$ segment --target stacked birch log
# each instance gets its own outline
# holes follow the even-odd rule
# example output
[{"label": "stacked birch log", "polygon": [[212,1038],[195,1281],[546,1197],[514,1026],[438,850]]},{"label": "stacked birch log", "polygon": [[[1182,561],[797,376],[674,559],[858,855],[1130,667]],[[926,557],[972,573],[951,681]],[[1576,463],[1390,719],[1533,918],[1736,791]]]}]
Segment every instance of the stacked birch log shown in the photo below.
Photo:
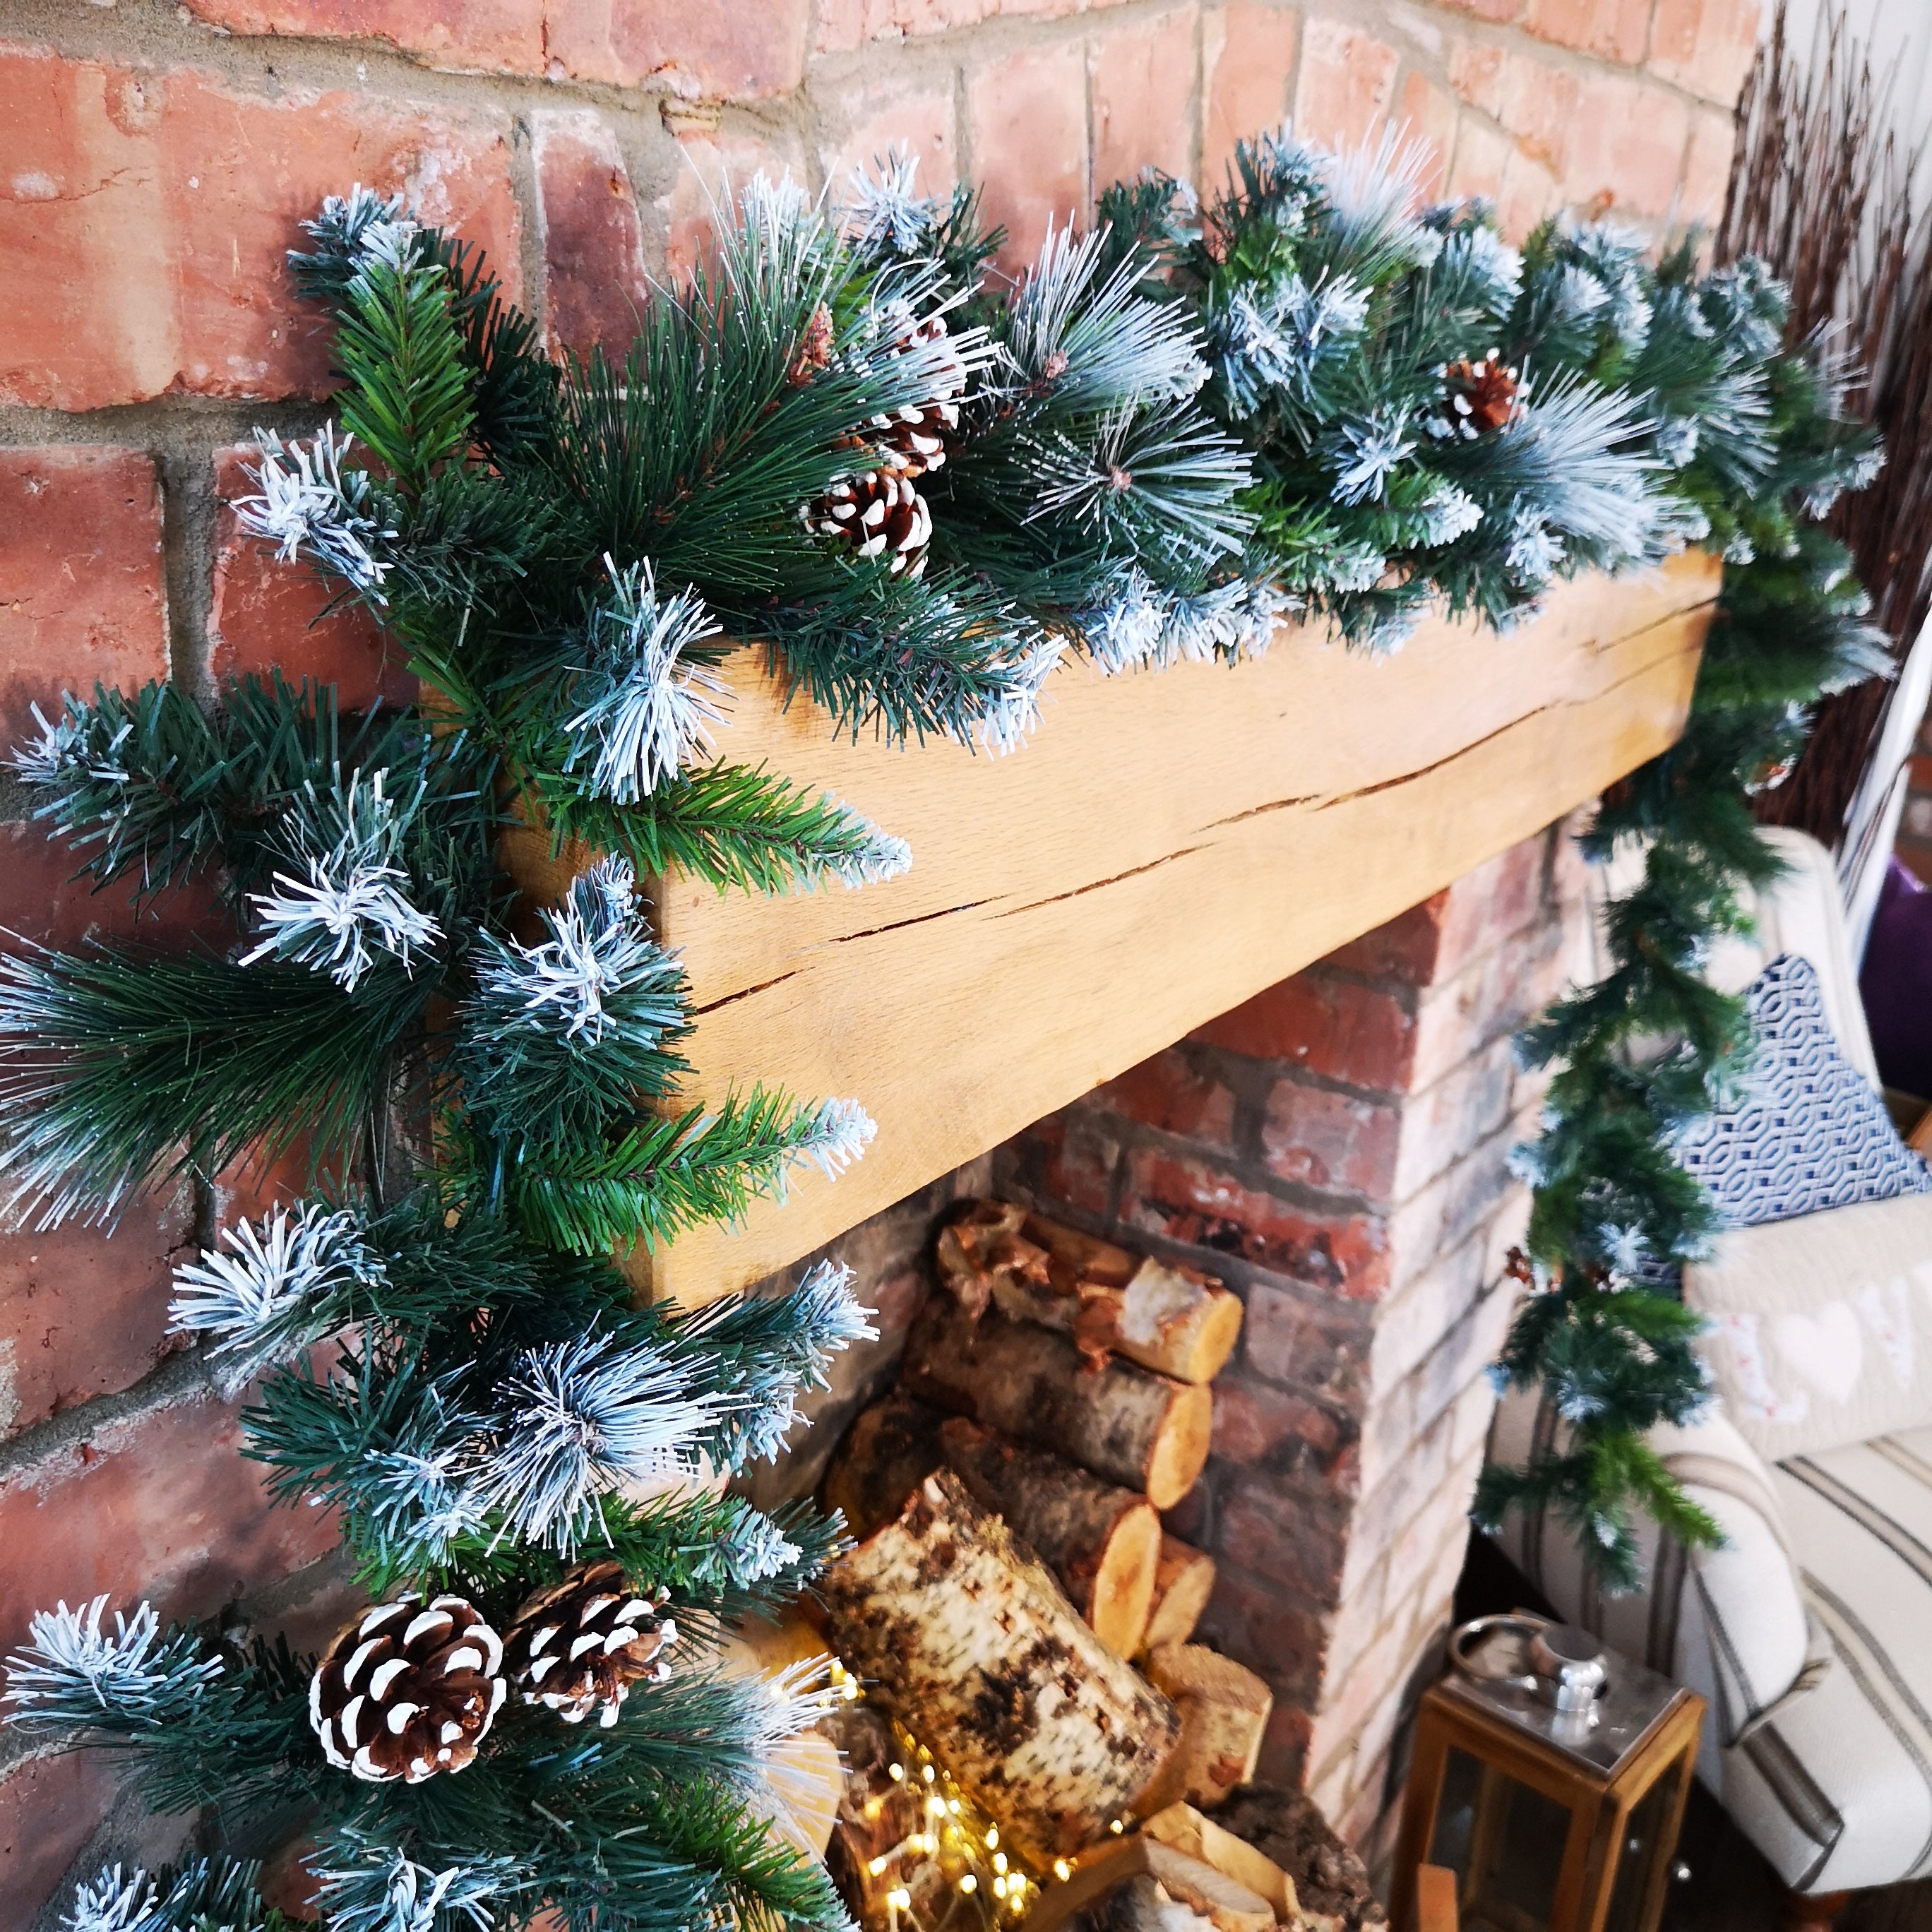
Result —
[{"label": "stacked birch log", "polygon": [[[1288,1870],[1206,1815],[1252,1780],[1273,1702],[1262,1678],[1191,1639],[1214,1584],[1212,1558],[1164,1532],[1160,1515],[1190,1492],[1207,1460],[1213,1426],[1210,1383],[1239,1338],[1242,1304],[1219,1282],[1063,1227],[1010,1203],[973,1202],[940,1232],[935,1251],[939,1285],[909,1331],[899,1387],[859,1415],[832,1459],[823,1492],[859,1541],[821,1585],[819,1610],[831,1647],[996,1826],[1002,1844],[1046,1883],[1027,1922],[1046,1932],[1076,1921],[1084,1932],[1184,1932],[1188,1916],[1222,1932],[1270,1932],[1276,1924],[1336,1932],[1374,1922],[1360,1911],[1311,1910]],[[876,1833],[878,1794],[858,1791],[842,1829]],[[835,1868],[864,1871],[873,1838],[834,1858]],[[1300,1828],[1306,1800],[1274,1793]]]}]

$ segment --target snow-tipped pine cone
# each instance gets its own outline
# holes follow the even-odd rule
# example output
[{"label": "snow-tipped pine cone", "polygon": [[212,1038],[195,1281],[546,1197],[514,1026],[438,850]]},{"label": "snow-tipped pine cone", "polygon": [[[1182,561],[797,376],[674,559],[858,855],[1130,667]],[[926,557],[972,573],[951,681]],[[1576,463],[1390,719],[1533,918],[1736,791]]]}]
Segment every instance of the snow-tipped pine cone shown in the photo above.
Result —
[{"label": "snow-tipped pine cone", "polygon": [[[866,439],[893,459],[893,469],[912,478],[941,467],[946,461],[950,442],[956,435],[960,416],[959,402],[965,391],[968,371],[962,358],[951,354],[933,395],[928,400],[903,406],[894,412],[875,415],[869,421]],[[949,332],[944,316],[934,315],[914,324],[898,340],[901,353],[946,340]]]},{"label": "snow-tipped pine cone", "polygon": [[370,1610],[340,1632],[319,1666],[310,1685],[310,1718],[331,1764],[368,1780],[419,1782],[440,1772],[461,1770],[470,1763],[506,1696],[502,1641],[472,1605],[460,1596],[440,1595],[428,1604],[412,1593]]},{"label": "snow-tipped pine cone", "polygon": [[922,571],[932,530],[931,512],[917,489],[911,474],[900,468],[886,468],[868,472],[836,482],[813,508],[809,522],[820,534],[850,542],[862,557],[889,556],[892,573],[907,572],[916,578]]},{"label": "snow-tipped pine cone", "polygon": [[676,1624],[662,1612],[668,1592],[648,1595],[633,1589],[618,1562],[608,1558],[578,1567],[556,1585],[531,1595],[518,1611],[506,1639],[506,1673],[526,1703],[545,1705],[568,1723],[579,1724],[594,1713],[604,1727],[614,1724],[632,1684],[646,1678],[660,1680],[670,1673],[664,1652],[676,1639]]},{"label": "snow-tipped pine cone", "polygon": [[1498,351],[1492,347],[1482,359],[1474,361],[1465,359],[1444,366],[1443,372],[1454,428],[1465,440],[1474,440],[1479,434],[1506,428],[1520,412],[1519,369],[1502,364]]}]

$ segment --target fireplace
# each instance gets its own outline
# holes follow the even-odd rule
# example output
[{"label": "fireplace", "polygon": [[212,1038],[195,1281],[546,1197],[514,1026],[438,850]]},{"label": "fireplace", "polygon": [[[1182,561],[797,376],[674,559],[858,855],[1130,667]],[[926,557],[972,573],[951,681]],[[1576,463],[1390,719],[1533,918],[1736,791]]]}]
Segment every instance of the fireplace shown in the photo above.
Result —
[{"label": "fireplace", "polygon": [[1197,1636],[1264,1678],[1274,1696],[1257,1768],[1264,1779],[1300,1784],[1372,1868],[1388,1850],[1407,1719],[1439,1661],[1493,1396],[1486,1373],[1507,1326],[1512,1296],[1502,1267],[1527,1208],[1508,1162],[1539,1104],[1538,1083],[1516,1066],[1510,1036],[1568,978],[1580,932],[1581,864],[1562,824],[1518,844],[1394,920],[1256,997],[832,1243],[878,1310],[879,1341],[846,1358],[790,1456],[757,1478],[760,1501],[813,1492],[850,1419],[896,1382],[908,1328],[933,1287],[933,1235],[962,1200],[992,1197],[1223,1282],[1245,1304],[1239,1346],[1213,1382],[1213,1452],[1198,1483],[1162,1516],[1166,1532],[1213,1556],[1217,1577]]}]

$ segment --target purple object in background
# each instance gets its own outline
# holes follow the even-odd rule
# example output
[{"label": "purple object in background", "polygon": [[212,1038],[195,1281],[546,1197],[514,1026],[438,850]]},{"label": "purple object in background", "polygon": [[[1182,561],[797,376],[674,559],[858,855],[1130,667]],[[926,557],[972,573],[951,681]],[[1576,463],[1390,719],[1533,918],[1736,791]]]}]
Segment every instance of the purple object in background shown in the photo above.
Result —
[{"label": "purple object in background", "polygon": [[1895,855],[1890,859],[1861,968],[1860,988],[1881,1079],[1886,1084],[1925,1099],[1932,1099],[1932,894]]}]

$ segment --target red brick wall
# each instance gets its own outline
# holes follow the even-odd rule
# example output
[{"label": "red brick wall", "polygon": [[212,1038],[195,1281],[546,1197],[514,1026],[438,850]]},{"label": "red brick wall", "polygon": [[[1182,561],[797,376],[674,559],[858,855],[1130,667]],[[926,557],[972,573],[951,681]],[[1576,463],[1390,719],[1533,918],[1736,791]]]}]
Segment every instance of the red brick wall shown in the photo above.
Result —
[{"label": "red brick wall", "polygon": [[[318,416],[326,352],[281,268],[300,218],[354,181],[406,191],[423,212],[478,238],[560,343],[619,338],[646,281],[689,265],[719,182],[764,165],[790,166],[814,188],[898,140],[913,145],[931,188],[971,174],[1022,250],[1110,178],[1152,160],[1202,179],[1218,176],[1235,137],[1288,113],[1322,138],[1352,138],[1384,113],[1407,117],[1436,142],[1448,188],[1496,194],[1514,230],[1562,202],[1598,202],[1644,222],[1715,208],[1756,0],[210,0],[88,7],[0,3],[0,248],[14,296],[0,308],[0,728],[10,741],[62,690],[166,674],[205,694],[224,675],[271,663],[338,680],[352,701],[404,687],[370,627],[347,616],[314,626],[318,593],[238,542],[220,503],[251,425],[303,430]],[[104,1591],[197,1614],[271,1590],[327,1547],[326,1522],[267,1509],[252,1472],[233,1458],[234,1417],[165,1336],[169,1257],[218,1215],[206,1191],[130,1210],[116,1233],[0,1234],[0,1649],[18,1636],[28,1604]],[[1178,1124],[1132,1144],[1135,1215],[1240,1224],[1273,1287],[1259,1304],[1282,1372],[1252,1425],[1282,1455],[1276,1412],[1299,1396],[1342,1426],[1347,1404],[1319,1394],[1360,1373],[1364,1311],[1394,1295],[1402,1247],[1395,1222],[1310,1214],[1304,1194],[1371,1182],[1375,1160],[1418,1160],[1376,1103],[1310,1067],[1272,1114],[1173,1077],[1174,1068],[1228,1068],[1249,1048],[1198,1042],[1145,1076]],[[0,1930],[26,1924],[109,1804],[111,1780],[35,1760],[0,1738]],[[85,894],[0,786],[0,926],[40,938],[132,931],[125,908]],[[1381,971],[1341,966],[1307,982],[1311,1028],[1387,1024],[1350,1002]],[[1079,1142],[1128,1107],[1126,1088],[1077,1115],[1063,1168],[1082,1172]],[[182,898],[157,909],[145,929],[178,941],[206,908]],[[1216,1138],[1239,1126],[1245,1152],[1210,1186]]]},{"label": "red brick wall", "polygon": [[1264,993],[1021,1137],[995,1157],[1000,1190],[1222,1276],[1247,1307],[1240,1352],[1216,1382],[1214,1451],[1202,1483],[1168,1519],[1176,1533],[1213,1551],[1220,1572],[1204,1633],[1270,1680],[1277,1694],[1264,1767],[1305,1781],[1330,1819],[1372,1859],[1388,1822],[1397,1736],[1421,1684],[1435,1674],[1468,1532],[1466,1516],[1495,1398],[1484,1370],[1499,1347],[1512,1306],[1502,1263],[1521,1232],[1528,1198],[1506,1167],[1508,1150],[1530,1130],[1541,1088],[1515,1066],[1510,1036],[1573,972],[1582,893],[1574,850],[1561,826],[1516,847],[1408,914]]}]

